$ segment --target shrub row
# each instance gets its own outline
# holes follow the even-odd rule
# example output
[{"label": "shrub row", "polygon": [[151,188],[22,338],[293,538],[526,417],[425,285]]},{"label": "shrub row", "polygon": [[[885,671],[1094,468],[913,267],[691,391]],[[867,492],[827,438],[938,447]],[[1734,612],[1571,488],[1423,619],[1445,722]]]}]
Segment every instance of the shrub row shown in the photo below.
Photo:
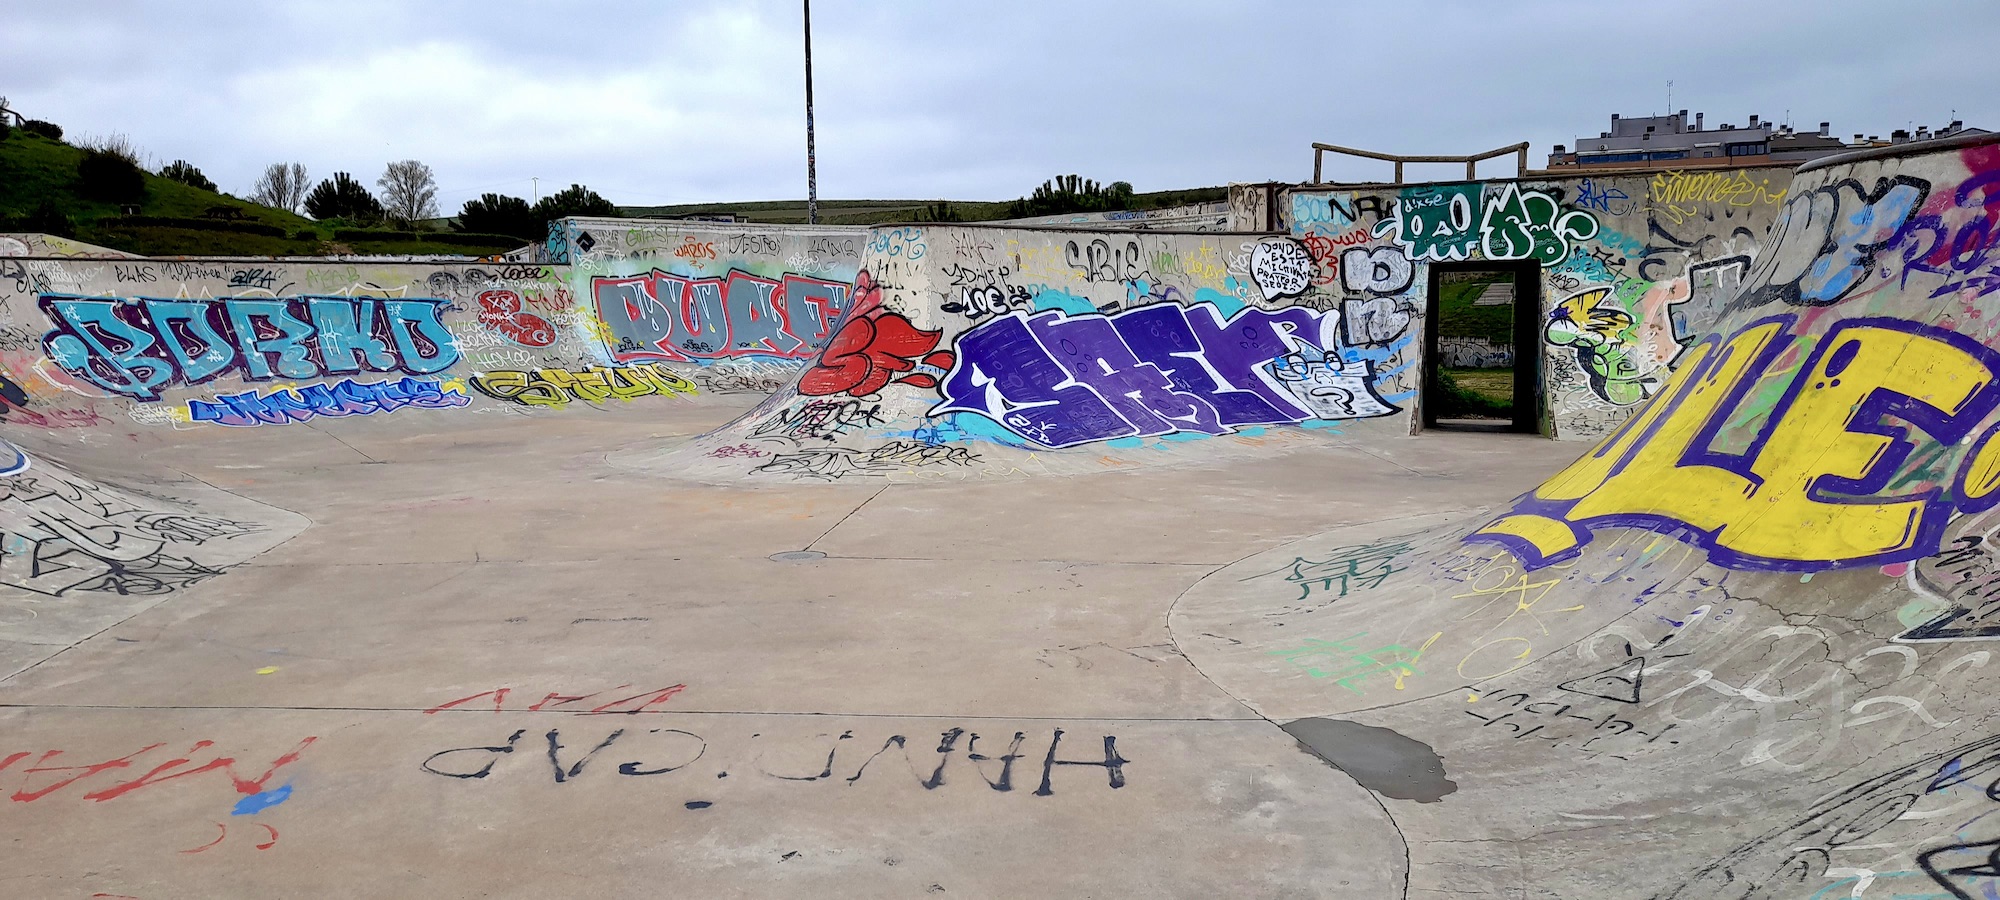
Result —
[{"label": "shrub row", "polygon": [[422,231],[424,232],[379,229],[337,229],[332,233],[336,241],[358,242],[367,241],[421,242],[463,246],[514,246],[525,243],[522,239],[506,235],[494,234]]},{"label": "shrub row", "polygon": [[280,227],[253,222],[198,218],[151,216],[139,215],[103,219],[97,223],[100,227],[137,226],[167,227],[197,230],[234,232],[286,238],[287,232]]}]

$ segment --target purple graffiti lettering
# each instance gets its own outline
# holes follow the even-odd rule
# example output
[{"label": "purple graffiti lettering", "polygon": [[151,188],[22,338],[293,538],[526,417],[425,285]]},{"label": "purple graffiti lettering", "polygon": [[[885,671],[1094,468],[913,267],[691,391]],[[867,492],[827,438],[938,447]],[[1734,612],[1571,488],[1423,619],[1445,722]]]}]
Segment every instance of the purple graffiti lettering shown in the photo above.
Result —
[{"label": "purple graffiti lettering", "polygon": [[986,416],[1023,438],[1053,448],[1123,437],[1144,437],[1179,432],[1224,434],[1246,425],[1292,423],[1334,412],[1349,419],[1396,412],[1374,394],[1365,363],[1339,363],[1335,320],[1301,307],[1274,312],[1247,308],[1226,321],[1212,304],[1154,304],[1114,315],[1016,312],[989,320],[958,338],[956,362],[939,387],[943,400],[928,413],[969,412]]}]

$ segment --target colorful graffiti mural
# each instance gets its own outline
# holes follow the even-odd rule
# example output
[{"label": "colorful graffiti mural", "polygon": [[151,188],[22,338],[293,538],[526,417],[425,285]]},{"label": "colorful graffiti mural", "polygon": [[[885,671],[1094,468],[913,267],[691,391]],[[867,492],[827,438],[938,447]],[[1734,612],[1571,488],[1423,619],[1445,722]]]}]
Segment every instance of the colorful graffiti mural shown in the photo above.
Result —
[{"label": "colorful graffiti mural", "polygon": [[195,399],[186,402],[190,420],[230,426],[251,426],[303,422],[319,417],[338,417],[392,412],[407,407],[438,409],[465,407],[470,401],[466,394],[430,379],[405,378],[395,381],[365,383],[344,379],[334,384],[315,384],[295,389],[279,389],[261,394],[257,390],[221,396],[214,402]]},{"label": "colorful graffiti mural", "polygon": [[440,318],[445,300],[326,297],[277,299],[240,297],[215,300],[100,299],[43,294],[39,304],[55,328],[42,339],[47,356],[71,374],[108,391],[148,400],[158,399],[161,387],[180,384],[199,384],[229,374],[248,380],[313,377],[367,371],[393,371],[419,375],[444,371],[460,358],[452,335]]},{"label": "colorful graffiti mural", "polygon": [[985,416],[1043,447],[1060,447],[1124,437],[1190,432],[1221,435],[1244,425],[1291,423],[1313,418],[1358,418],[1386,415],[1397,411],[1375,395],[1364,360],[1344,361],[1333,333],[1337,318],[1297,307],[1277,312],[1248,308],[1225,320],[1214,305],[1152,304],[1112,315],[1012,314],[983,323],[957,340],[957,363],[941,384],[942,401],[929,412],[932,416],[960,410]]}]

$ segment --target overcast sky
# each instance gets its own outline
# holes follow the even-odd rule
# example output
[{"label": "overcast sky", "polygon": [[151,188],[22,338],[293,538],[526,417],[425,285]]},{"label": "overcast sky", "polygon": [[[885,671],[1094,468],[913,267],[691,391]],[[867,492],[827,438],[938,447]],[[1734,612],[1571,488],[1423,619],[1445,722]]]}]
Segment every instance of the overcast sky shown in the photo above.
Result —
[{"label": "overcast sky", "polygon": [[[1528,139],[1538,167],[1552,145],[1605,130],[1609,114],[1646,115],[1683,107],[1740,127],[1753,112],[1809,130],[1828,119],[1841,136],[1958,119],[2000,131],[2000,13],[1993,0],[1837,0],[1388,2],[879,2],[820,0],[812,9],[820,197],[1008,199],[1061,172],[1133,183],[1140,191],[1310,177],[1312,140],[1406,154],[1466,154]],[[415,157],[436,169],[446,213],[485,190],[528,196],[580,181],[622,205],[793,198],[804,196],[804,121],[799,2],[210,2],[144,3],[0,0],[0,92],[23,114],[60,123],[70,139],[121,131],[158,163],[185,157],[230,193],[244,194],[266,163],[303,161],[315,180],[344,169],[372,184],[389,161]],[[1348,163],[1329,175],[1387,179],[1388,163]],[[1511,163],[1494,162],[1481,173],[1511,174]]]}]

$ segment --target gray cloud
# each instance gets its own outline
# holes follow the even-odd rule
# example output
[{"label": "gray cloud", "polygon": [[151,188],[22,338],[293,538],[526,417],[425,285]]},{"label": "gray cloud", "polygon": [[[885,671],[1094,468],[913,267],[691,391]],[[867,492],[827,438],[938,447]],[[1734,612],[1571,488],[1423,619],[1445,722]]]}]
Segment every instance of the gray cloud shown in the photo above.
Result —
[{"label": "gray cloud", "polygon": [[[1959,119],[2000,130],[2000,102],[1988,88],[2000,74],[2000,23],[1987,0],[1898,5],[1892,12],[1853,0],[1607,4],[1600,2],[1159,3],[1141,2],[873,3],[823,0],[813,10],[821,196],[1006,199],[1059,172],[1130,181],[1143,190],[1309,176],[1311,140],[1406,153],[1470,153],[1529,139],[1537,166],[1551,146],[1602,130],[1610,113],[1662,113],[1672,78],[1675,107],[1707,111],[1709,123],[1743,123],[1752,112],[1846,135]],[[0,90],[25,114],[57,121],[75,135],[122,131],[159,160],[191,159],[226,189],[243,193],[266,162],[300,160],[319,178],[343,169],[372,182],[387,161],[417,157],[437,169],[448,209],[486,189],[527,195],[534,175],[545,192],[580,181],[624,204],[797,197],[803,194],[802,84],[797,3],[349,3],[62,3],[10,9],[0,37]],[[1349,162],[1329,170],[1335,177],[1386,178],[1388,164]]]}]

